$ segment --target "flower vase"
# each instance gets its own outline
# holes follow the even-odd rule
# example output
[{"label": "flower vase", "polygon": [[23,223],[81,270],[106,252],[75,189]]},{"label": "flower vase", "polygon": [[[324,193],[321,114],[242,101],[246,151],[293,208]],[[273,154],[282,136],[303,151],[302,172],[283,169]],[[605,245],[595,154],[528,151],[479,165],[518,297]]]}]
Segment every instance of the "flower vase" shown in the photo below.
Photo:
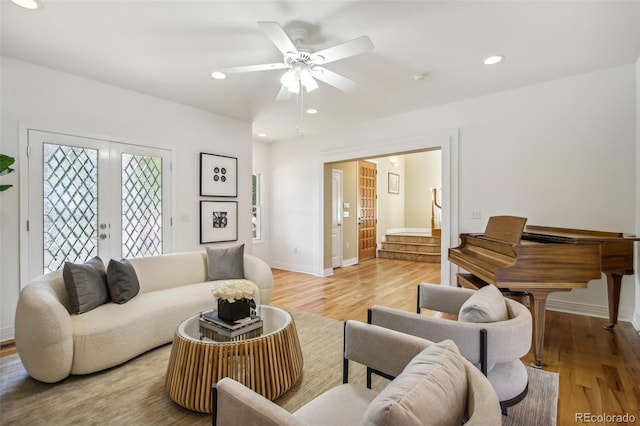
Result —
[{"label": "flower vase", "polygon": [[233,322],[250,316],[251,300],[246,298],[242,298],[231,302],[226,299],[218,299],[218,317],[223,320],[229,322]]}]

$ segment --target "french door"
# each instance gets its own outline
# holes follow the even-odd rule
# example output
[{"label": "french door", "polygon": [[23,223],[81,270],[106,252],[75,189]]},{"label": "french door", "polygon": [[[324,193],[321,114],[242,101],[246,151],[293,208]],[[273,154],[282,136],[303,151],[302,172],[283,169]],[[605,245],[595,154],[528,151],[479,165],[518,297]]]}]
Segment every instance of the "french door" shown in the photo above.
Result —
[{"label": "french door", "polygon": [[104,140],[36,130],[28,130],[28,203],[27,234],[28,254],[27,279],[62,268],[65,262],[83,262],[98,254],[106,263],[111,258],[151,256],[171,250],[171,204],[170,151],[126,144]]}]

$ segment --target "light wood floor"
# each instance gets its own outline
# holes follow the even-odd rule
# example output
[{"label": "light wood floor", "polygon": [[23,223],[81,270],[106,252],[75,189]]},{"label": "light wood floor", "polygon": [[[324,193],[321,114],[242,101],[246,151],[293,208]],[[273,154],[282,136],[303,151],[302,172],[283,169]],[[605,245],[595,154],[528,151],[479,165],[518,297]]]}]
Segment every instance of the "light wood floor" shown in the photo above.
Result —
[{"label": "light wood floor", "polygon": [[[620,415],[629,414],[635,416],[635,422],[600,422],[595,424],[625,425],[640,424],[640,336],[629,322],[620,322],[613,331],[607,331],[602,327],[608,322],[604,319],[547,311],[545,337],[544,369],[560,373],[560,386],[558,410],[558,425],[583,424],[575,421],[577,413],[589,413],[593,415]],[[416,301],[416,285],[421,282],[439,283],[440,279],[440,265],[385,259],[373,259],[354,266],[336,269],[333,276],[323,278],[310,275],[274,269],[274,290],[272,303],[280,306],[293,308],[340,320],[352,319],[366,321],[366,312],[371,305],[378,304],[414,312]],[[527,366],[535,359],[531,351],[523,360]]]}]

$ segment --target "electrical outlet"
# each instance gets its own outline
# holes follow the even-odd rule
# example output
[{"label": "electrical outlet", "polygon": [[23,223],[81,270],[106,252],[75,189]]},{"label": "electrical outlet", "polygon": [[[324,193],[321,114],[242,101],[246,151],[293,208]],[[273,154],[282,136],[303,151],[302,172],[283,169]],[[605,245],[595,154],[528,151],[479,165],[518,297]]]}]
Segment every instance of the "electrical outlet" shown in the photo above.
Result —
[{"label": "electrical outlet", "polygon": [[481,211],[479,210],[472,210],[471,213],[471,219],[481,219]]}]

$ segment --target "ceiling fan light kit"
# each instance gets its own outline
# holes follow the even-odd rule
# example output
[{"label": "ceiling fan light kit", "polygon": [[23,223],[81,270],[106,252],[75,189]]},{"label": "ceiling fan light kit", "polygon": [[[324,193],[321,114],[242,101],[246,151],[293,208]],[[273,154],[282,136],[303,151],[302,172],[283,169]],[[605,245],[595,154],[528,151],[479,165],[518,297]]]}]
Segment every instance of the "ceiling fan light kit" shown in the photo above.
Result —
[{"label": "ceiling fan light kit", "polygon": [[487,65],[494,65],[500,63],[504,58],[503,56],[499,55],[495,55],[489,57],[484,60],[484,64]]},{"label": "ceiling fan light kit", "polygon": [[[291,30],[288,35],[278,22],[258,22],[258,25],[283,55],[283,63],[243,66],[224,68],[211,73],[212,78],[223,79],[230,74],[279,69],[286,69],[280,80],[282,87],[276,98],[277,101],[287,100],[295,93],[298,97],[298,104],[300,112],[304,111],[301,87],[308,93],[318,89],[317,79],[344,92],[350,92],[355,89],[357,83],[324,67],[323,65],[369,51],[375,47],[368,36],[363,36],[314,53],[306,44],[309,33],[308,29],[301,27]],[[298,133],[302,134],[300,122],[298,128]]]},{"label": "ceiling fan light kit", "polygon": [[38,0],[11,0],[13,3],[23,8],[33,10],[40,8],[40,4]]}]

